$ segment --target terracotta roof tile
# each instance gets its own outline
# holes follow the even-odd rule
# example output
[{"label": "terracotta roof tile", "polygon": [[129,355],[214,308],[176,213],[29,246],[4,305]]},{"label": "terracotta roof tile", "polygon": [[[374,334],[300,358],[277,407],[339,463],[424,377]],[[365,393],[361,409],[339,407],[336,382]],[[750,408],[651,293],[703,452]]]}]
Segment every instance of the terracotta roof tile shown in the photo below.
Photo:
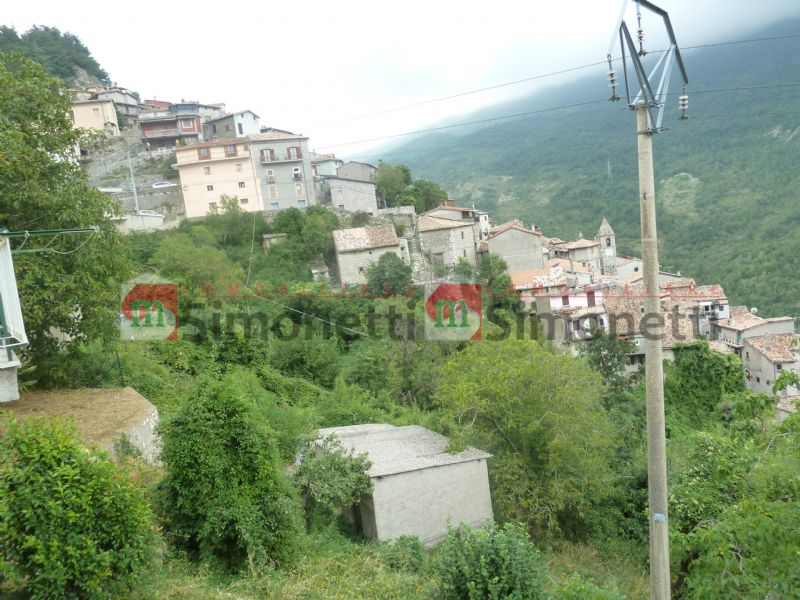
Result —
[{"label": "terracotta roof tile", "polygon": [[541,233],[525,227],[519,219],[514,219],[493,228],[489,232],[488,239],[491,239],[502,234],[511,229],[512,229],[526,233],[541,236]]},{"label": "terracotta roof tile", "polygon": [[455,220],[438,218],[425,215],[421,215],[418,219],[418,230],[421,232],[464,227],[473,227],[473,221],[459,221]]},{"label": "terracotta roof tile", "polygon": [[760,336],[746,339],[745,342],[751,345],[773,363],[788,363],[795,362],[798,349],[796,342],[800,337],[795,334],[776,334],[772,335]]}]

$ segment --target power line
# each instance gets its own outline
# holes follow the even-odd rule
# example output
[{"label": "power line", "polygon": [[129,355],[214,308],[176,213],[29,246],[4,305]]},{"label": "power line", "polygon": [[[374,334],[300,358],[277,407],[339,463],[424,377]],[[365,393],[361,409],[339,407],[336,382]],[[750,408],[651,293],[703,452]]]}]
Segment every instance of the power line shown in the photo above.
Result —
[{"label": "power line", "polygon": [[[371,138],[320,147],[326,149],[372,142],[444,130],[459,127],[487,123],[507,119],[586,106],[593,104],[604,103],[609,100],[605,98],[576,103],[517,113],[458,123]],[[785,84],[768,84],[700,90],[693,90],[691,94],[721,93],[727,92],[799,87],[800,83],[787,83]],[[679,95],[683,92],[671,92],[666,95]]]},{"label": "power line", "polygon": [[[607,64],[607,60],[602,60],[559,70],[535,75],[453,94],[437,97],[426,100],[354,116],[337,121],[323,124],[316,127],[331,126],[408,109],[441,102],[466,96],[529,82],[549,77],[556,76],[584,69]],[[800,33],[785,35],[707,43],[688,46],[682,46],[682,50],[698,49],[759,42],[796,38],[800,37]],[[655,50],[648,53],[653,54],[666,52],[666,50]],[[614,58],[614,63],[622,58]]]}]

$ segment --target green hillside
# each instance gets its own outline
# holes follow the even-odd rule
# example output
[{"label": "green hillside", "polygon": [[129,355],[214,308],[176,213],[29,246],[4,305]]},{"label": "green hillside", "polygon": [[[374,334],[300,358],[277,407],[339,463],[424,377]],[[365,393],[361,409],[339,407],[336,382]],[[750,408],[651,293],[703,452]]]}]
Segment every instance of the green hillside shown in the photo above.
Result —
[{"label": "green hillside", "polygon": [[[692,275],[701,282],[722,282],[732,302],[758,306],[762,315],[800,314],[800,281],[796,276],[800,252],[800,202],[798,160],[800,156],[800,107],[798,101],[800,74],[800,37],[685,51],[684,57],[690,77],[690,120],[677,121],[677,84],[664,119],[669,130],[654,139],[662,267]],[[622,103],[600,102],[584,106],[499,121],[466,132],[459,128],[420,137],[402,147],[386,153],[384,160],[407,163],[416,174],[439,181],[458,201],[489,210],[496,222],[515,216],[542,226],[547,234],[567,238],[594,234],[603,216],[607,216],[618,235],[621,251],[636,253],[639,228],[635,117]],[[609,94],[602,66],[581,80],[500,105],[459,120],[468,121],[606,98]],[[747,39],[800,33],[800,19],[739,36]],[[795,86],[701,93],[705,90],[790,83]],[[613,180],[608,182],[607,163],[611,162]]]},{"label": "green hillside", "polygon": [[66,32],[62,32],[55,27],[35,26],[20,36],[13,27],[0,26],[0,52],[19,52],[43,65],[50,74],[67,81],[74,79],[77,75],[76,68],[84,71],[90,76],[105,84],[110,84],[109,74],[103,70],[87,48],[76,35]]}]

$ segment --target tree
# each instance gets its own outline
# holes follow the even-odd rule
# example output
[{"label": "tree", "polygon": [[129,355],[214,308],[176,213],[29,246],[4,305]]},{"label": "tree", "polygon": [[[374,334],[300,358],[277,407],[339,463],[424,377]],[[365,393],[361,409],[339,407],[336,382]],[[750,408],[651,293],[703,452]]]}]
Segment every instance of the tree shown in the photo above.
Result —
[{"label": "tree", "polygon": [[173,234],[163,240],[149,262],[158,269],[160,274],[177,282],[187,284],[194,289],[207,284],[212,286],[217,293],[226,293],[224,286],[243,283],[244,274],[241,268],[230,261],[225,252],[207,244],[199,243],[198,236],[204,231],[201,229],[190,234],[181,232]]},{"label": "tree", "polygon": [[506,341],[474,343],[455,355],[446,364],[435,400],[451,421],[459,424],[452,441],[457,447],[470,441],[494,453],[490,475],[493,479],[493,498],[501,518],[527,523],[541,533],[580,523],[581,513],[608,493],[608,481],[611,477],[608,461],[613,444],[612,428],[601,401],[603,387],[599,375],[583,361],[536,342]]},{"label": "tree", "polygon": [[400,205],[400,199],[405,193],[412,182],[411,170],[404,164],[392,165],[380,160],[375,177],[376,190],[379,196],[383,201],[386,207],[392,207]]},{"label": "tree", "polygon": [[406,195],[412,199],[418,213],[427,211],[442,205],[448,198],[447,192],[437,183],[433,181],[425,179],[417,179],[412,184]]},{"label": "tree", "polygon": [[366,453],[356,455],[352,449],[348,451],[335,436],[331,435],[323,440],[319,449],[308,446],[295,476],[295,480],[302,492],[304,503],[310,514],[317,507],[326,513],[328,517],[335,517],[338,513],[359,503],[362,497],[371,493],[372,483],[366,472],[372,465]]},{"label": "tree", "polygon": [[161,428],[163,447],[161,457],[167,472],[160,484],[160,503],[168,531],[178,544],[197,554],[204,560],[218,559],[231,568],[291,563],[296,555],[300,523],[299,505],[291,487],[280,470],[275,439],[264,412],[268,398],[253,376],[242,372],[231,374],[220,380],[201,379],[176,416]]},{"label": "tree", "polygon": [[488,313],[495,308],[515,309],[517,305],[516,293],[510,277],[507,272],[507,265],[501,256],[489,253],[481,254],[479,269],[479,280],[483,287],[483,302],[485,309]]},{"label": "tree", "polygon": [[301,233],[302,239],[306,247],[309,258],[313,258],[320,254],[328,253],[332,253],[333,247],[333,237],[332,232],[340,227],[340,223],[336,214],[329,210],[321,206],[312,206],[306,210],[306,218]]},{"label": "tree", "polygon": [[367,284],[371,295],[376,296],[406,294],[411,282],[412,269],[398,256],[390,251],[381,255],[377,262],[370,263],[366,269]]},{"label": "tree", "polygon": [[33,419],[17,422],[10,418],[3,423],[5,431],[0,441],[0,593],[5,597],[41,599],[56,598],[81,598],[102,599],[125,594],[152,557],[151,513],[140,490],[102,453],[86,450],[78,440],[74,427],[58,422]]},{"label": "tree", "polygon": [[580,345],[579,353],[587,358],[590,365],[599,372],[608,386],[615,391],[622,390],[626,385],[625,369],[629,362],[629,354],[635,349],[635,345],[632,341],[622,340],[615,336],[610,335],[601,330],[594,330],[590,341]]},{"label": "tree", "polygon": [[364,211],[357,211],[352,215],[351,220],[350,226],[354,228],[367,226],[370,224],[371,218],[370,214]]},{"label": "tree", "polygon": [[24,249],[41,251],[15,254],[16,273],[33,362],[40,365],[50,360],[59,348],[88,339],[107,340],[118,336],[116,321],[119,310],[119,282],[130,276],[129,247],[110,219],[119,209],[109,197],[90,186],[76,159],[75,150],[81,140],[81,132],[72,128],[70,95],[61,82],[47,74],[42,66],[18,55],[0,54],[0,220],[0,225],[12,231],[96,227],[95,233],[27,239]]},{"label": "tree", "polygon": [[272,223],[272,230],[276,232],[286,233],[292,236],[300,236],[305,224],[306,214],[295,207],[292,207],[285,210],[280,211]]}]

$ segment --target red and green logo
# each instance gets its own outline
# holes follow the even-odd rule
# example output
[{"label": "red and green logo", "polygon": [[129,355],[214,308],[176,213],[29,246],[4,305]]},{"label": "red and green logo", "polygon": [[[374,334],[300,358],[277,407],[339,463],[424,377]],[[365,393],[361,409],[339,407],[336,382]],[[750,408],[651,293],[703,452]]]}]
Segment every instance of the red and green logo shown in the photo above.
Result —
[{"label": "red and green logo", "polygon": [[482,333],[482,319],[481,286],[477,284],[457,284],[441,283],[426,285],[425,316],[425,337],[429,340],[451,341],[480,340]]},{"label": "red and green logo", "polygon": [[176,340],[178,332],[178,288],[176,284],[163,282],[143,281],[132,281],[122,285],[120,322],[121,338],[125,340],[136,341],[165,340]]}]

